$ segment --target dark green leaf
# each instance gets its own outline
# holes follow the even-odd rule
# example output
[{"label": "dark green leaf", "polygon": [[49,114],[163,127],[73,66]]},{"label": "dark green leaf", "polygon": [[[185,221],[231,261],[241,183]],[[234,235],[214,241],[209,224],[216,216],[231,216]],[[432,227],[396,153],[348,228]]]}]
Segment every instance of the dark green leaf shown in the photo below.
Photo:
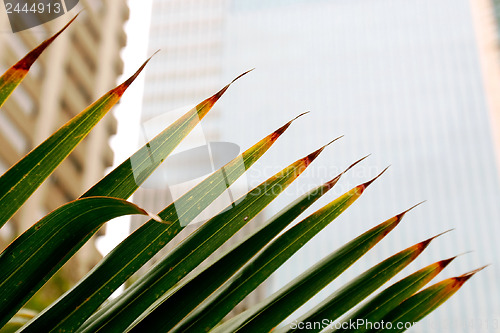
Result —
[{"label": "dark green leaf", "polygon": [[[168,243],[182,228],[179,222],[180,217],[185,221],[191,221],[221,194],[268,150],[282,133],[288,128],[291,122],[289,122],[263,139],[210,176],[158,214],[165,220],[171,221],[171,225],[160,225],[153,221],[149,221],[137,230],[119,245],[109,254],[82,280],[55,303],[44,311],[28,325],[24,327],[23,332],[37,332],[48,331],[56,326],[59,331],[72,331],[80,326],[111,294],[156,253]],[[129,174],[133,171],[124,167],[122,171],[118,171],[115,175],[111,174],[109,182],[123,174]],[[90,189],[89,194],[105,191],[105,187],[97,186],[95,190]],[[148,158],[144,147],[142,152],[135,153],[144,157],[144,162]],[[198,105],[198,110],[203,110],[202,105],[210,104],[206,101]],[[182,207],[182,217],[177,215],[179,207]],[[165,149],[157,149],[165,155]],[[159,141],[157,145],[162,146],[164,141]],[[129,186],[138,185],[130,181]],[[168,140],[169,134],[161,140]],[[159,160],[161,156],[154,156]],[[213,96],[221,95],[220,92]]]},{"label": "dark green leaf", "polygon": [[[309,155],[297,161],[267,180],[227,207],[225,211],[212,218],[199,228],[152,268],[147,274],[141,277],[130,287],[124,293],[117,302],[112,303],[99,317],[95,316],[89,319],[89,325],[80,331],[85,332],[93,332],[97,330],[108,331],[123,331],[133,322],[135,318],[145,311],[167,291],[218,248],[261,211],[297,178],[318,155],[325,148],[323,147]],[[173,226],[178,227],[178,221]]]},{"label": "dark green leaf", "polygon": [[52,212],[46,216],[11,243],[0,255],[0,314],[0,326],[6,323],[45,282],[62,266],[65,253],[91,230],[111,219],[120,216],[130,214],[147,214],[144,210],[124,200],[104,197],[89,197],[70,202]]},{"label": "dark green leaf", "polygon": [[[167,331],[171,329],[205,299],[216,290],[260,250],[312,204],[335,185],[340,178],[342,174],[308,192],[283,209],[258,230],[246,239],[235,246],[226,254],[221,256],[211,265],[187,282],[183,284],[172,293],[163,298],[161,304],[157,307],[133,328],[132,332],[146,332]],[[360,160],[349,167],[346,171],[362,160]],[[169,312],[169,316],[164,316],[165,312]]]},{"label": "dark green leaf", "polygon": [[198,332],[207,331],[214,327],[237,304],[276,270],[308,241],[350,206],[375,179],[354,188],[309,216],[287,231],[269,245],[256,257],[247,264],[214,295],[196,309],[173,330],[176,332]]}]

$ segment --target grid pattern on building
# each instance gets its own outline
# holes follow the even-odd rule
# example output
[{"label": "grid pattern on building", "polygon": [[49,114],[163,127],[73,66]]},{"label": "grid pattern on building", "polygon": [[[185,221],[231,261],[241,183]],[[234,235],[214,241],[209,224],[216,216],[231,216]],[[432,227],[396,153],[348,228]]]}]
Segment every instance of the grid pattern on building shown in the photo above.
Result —
[{"label": "grid pattern on building", "polygon": [[[119,54],[127,41],[123,26],[130,14],[125,0],[101,1],[85,0],[71,13],[39,26],[13,34],[7,24],[6,12],[2,11],[0,42],[1,48],[0,71],[3,72],[41,42],[59,29],[81,9],[86,9],[69,28],[38,59],[25,79],[3,106],[0,115],[0,169],[2,173],[67,121],[85,108],[107,91],[115,86],[124,66]],[[56,170],[15,215],[3,230],[3,243],[21,233],[44,215],[69,201],[76,199],[95,182],[103,176],[106,168],[112,165],[113,153],[108,143],[108,138],[116,132],[117,123],[113,115],[109,114]],[[101,258],[92,240],[68,263],[67,274],[70,280],[78,280]]]},{"label": "grid pattern on building", "polygon": [[[492,9],[490,1],[449,0],[309,1],[154,1],[150,52],[160,48],[166,50],[156,68],[147,74],[143,120],[148,121],[171,109],[200,101],[236,75],[250,68],[257,67],[222,99],[218,109],[204,121],[201,136],[206,142],[208,133],[217,139],[248,147],[261,135],[305,110],[313,111],[289,130],[272,151],[258,163],[272,168],[253,166],[250,179],[260,180],[339,135],[345,134],[345,138],[325,152],[271,208],[275,211],[309,188],[336,175],[344,167],[365,154],[373,153],[372,157],[346,176],[323,202],[372,177],[385,165],[392,164],[391,170],[368,190],[364,197],[285,265],[274,277],[271,288],[276,290],[325,255],[370,227],[424,199],[428,200],[426,205],[411,213],[383,244],[375,248],[361,261],[312,301],[317,301],[370,266],[401,249],[454,226],[456,231],[439,240],[400,276],[435,261],[472,249],[475,253],[459,258],[442,276],[452,276],[489,262],[495,264],[477,276],[448,303],[411,332],[494,332],[499,319],[498,281],[500,275],[495,237],[500,230],[499,139],[498,104],[494,97],[499,95],[498,62],[491,57],[499,53]],[[156,199],[140,193],[138,202],[151,202]]]}]

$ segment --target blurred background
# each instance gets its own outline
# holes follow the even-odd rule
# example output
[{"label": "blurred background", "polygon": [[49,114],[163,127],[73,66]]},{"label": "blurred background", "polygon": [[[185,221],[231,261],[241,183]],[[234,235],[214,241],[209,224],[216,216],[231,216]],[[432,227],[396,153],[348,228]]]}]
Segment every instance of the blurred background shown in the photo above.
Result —
[{"label": "blurred background", "polygon": [[[284,167],[340,135],[345,136],[330,146],[286,192],[237,235],[239,240],[303,192],[330,179],[361,156],[373,154],[345,176],[312,210],[318,209],[338,195],[378,174],[387,164],[392,167],[368,189],[365,195],[297,254],[239,306],[240,312],[279,288],[344,243],[377,224],[425,199],[426,203],[408,214],[392,234],[299,311],[303,312],[350,279],[394,253],[445,230],[456,228],[431,244],[425,253],[392,281],[436,261],[472,250],[452,263],[438,279],[458,275],[486,264],[492,264],[461,289],[451,300],[414,327],[409,332],[500,332],[500,249],[497,238],[500,233],[500,57],[497,10],[500,1],[484,0],[252,0],[197,0],[99,1],[83,0],[66,15],[32,29],[12,33],[3,7],[0,11],[0,68],[2,72],[81,10],[85,9],[74,25],[48,49],[0,113],[0,171],[4,171],[77,112],[132,73],[148,56],[160,50],[118,105],[56,171],[1,232],[3,245],[30,226],[34,221],[64,203],[74,199],[173,120],[248,69],[257,68],[236,82],[172,156],[188,156],[159,169],[132,199],[143,208],[158,212],[207,175],[190,176],[189,168],[204,158],[193,153],[209,154],[208,172],[304,111],[312,112],[296,121],[267,154],[228,193],[206,210],[199,222],[221,210],[234,199]],[[68,263],[32,301],[31,306],[41,308],[89,270],[108,251],[146,219],[136,218],[115,220]],[[192,223],[175,240],[192,232],[200,223]]]}]

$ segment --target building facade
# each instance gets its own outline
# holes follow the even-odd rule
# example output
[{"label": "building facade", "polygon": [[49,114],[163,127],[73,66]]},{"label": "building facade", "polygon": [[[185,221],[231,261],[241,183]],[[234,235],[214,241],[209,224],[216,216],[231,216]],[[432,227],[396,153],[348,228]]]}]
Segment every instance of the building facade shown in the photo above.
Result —
[{"label": "building facade", "polygon": [[[84,0],[70,13],[39,26],[12,34],[5,11],[1,10],[0,44],[2,51],[0,57],[0,72],[6,70],[29,51],[58,30],[74,15],[80,10],[85,9],[77,19],[38,59],[25,79],[4,105],[0,114],[0,169],[2,173],[71,118],[117,84],[117,80],[124,67],[119,53],[126,43],[124,25],[130,14],[125,0],[98,1]],[[109,137],[116,132],[117,123],[112,114],[108,114],[56,170],[13,217],[2,231],[3,242],[7,242],[24,231],[40,218],[61,205],[77,198],[103,176],[106,168],[113,164],[113,153],[108,143]],[[101,257],[92,240],[62,269],[66,280],[75,281],[85,274]]]},{"label": "building facade", "polygon": [[[146,75],[143,118],[144,124],[173,109],[198,102],[244,71],[257,68],[229,90],[203,122],[201,129],[192,136],[185,149],[215,140],[235,143],[246,148],[273,129],[307,109],[311,114],[297,121],[251,171],[247,182],[253,185],[337,136],[344,134],[344,138],[330,147],[311,166],[267,211],[268,216],[311,187],[332,178],[353,161],[369,153],[371,157],[346,176],[321,202],[325,203],[352,187],[369,179],[390,163],[392,168],[368,190],[361,199],[284,265],[268,283],[267,293],[278,289],[312,264],[360,233],[422,200],[428,201],[406,217],[404,222],[380,245],[311,301],[317,302],[347,281],[376,263],[400,250],[450,228],[457,228],[454,232],[436,240],[417,262],[402,273],[400,277],[433,262],[470,250],[475,252],[459,258],[442,274],[442,278],[460,274],[488,263],[494,264],[479,274],[448,302],[421,323],[412,328],[412,332],[497,332],[500,318],[498,247],[495,237],[500,231],[500,129],[500,58],[498,52],[498,33],[493,2],[464,0],[357,1],[327,0],[186,1],[166,0],[153,2],[150,50],[162,49],[155,66]],[[150,193],[146,200],[140,192],[136,197],[140,205],[167,200]]]},{"label": "building facade", "polygon": [[[141,143],[151,139],[160,131],[199,102],[221,89],[227,82],[223,82],[224,66],[223,60],[224,54],[225,22],[229,8],[229,2],[225,0],[195,1],[153,1],[148,54],[160,50],[146,73],[140,131]],[[212,154],[207,160],[193,152],[198,148],[213,154],[215,146],[210,144],[219,140],[220,132],[218,121],[222,103],[218,102],[210,112],[210,116],[197,126],[165,162],[134,195],[134,202],[148,210],[158,212],[170,204],[208,175],[208,173],[199,174],[189,166],[198,165],[200,160],[211,161],[210,170],[215,171],[214,165],[222,165],[237,155],[224,156],[223,161],[215,161]],[[220,212],[248,190],[247,182],[243,179],[233,186],[203,212],[138,273],[143,272],[172,249],[184,238],[197,229],[201,222]],[[262,213],[204,262],[202,267],[209,263],[217,256],[241,240],[264,221]],[[265,288],[259,288],[236,308],[232,314],[243,311],[265,296]],[[132,219],[132,229],[136,228],[145,220],[135,215]],[[181,160],[182,153],[189,158]],[[193,170],[198,176],[191,177]]]}]

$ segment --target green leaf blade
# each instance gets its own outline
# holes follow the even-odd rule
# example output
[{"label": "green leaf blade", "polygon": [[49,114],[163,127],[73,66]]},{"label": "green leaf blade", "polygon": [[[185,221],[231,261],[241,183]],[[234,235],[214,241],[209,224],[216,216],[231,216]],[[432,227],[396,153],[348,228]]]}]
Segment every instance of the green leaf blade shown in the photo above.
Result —
[{"label": "green leaf blade", "polygon": [[408,328],[399,328],[397,324],[400,323],[404,324],[409,323],[414,324],[426,316],[437,308],[452,296],[474,275],[486,267],[485,266],[468,273],[441,281],[421,291],[407,299],[396,307],[386,316],[383,318],[387,328],[387,323],[391,323],[392,329],[376,330],[371,330],[368,332],[403,332]]},{"label": "green leaf blade", "polygon": [[141,277],[129,288],[123,294],[118,301],[109,306],[106,312],[97,318],[91,317],[89,326],[80,331],[85,332],[93,332],[97,330],[110,331],[123,331],[133,322],[135,318],[143,313],[167,291],[218,248],[261,211],[297,178],[318,155],[324,147],[295,162],[250,191],[242,198],[228,207],[228,209],[209,220],[178,245],[175,249],[159,262],[145,275]]},{"label": "green leaf blade", "polygon": [[55,169],[76,147],[102,118],[119,100],[127,88],[143,69],[149,60],[149,58],[138,70],[135,74],[123,83],[105,94],[99,99],[69,121],[42,143],[35,148],[0,177],[0,227],[4,225],[31,195]]},{"label": "green leaf blade", "polygon": [[[348,323],[353,322],[377,323],[394,308],[407,298],[411,296],[423,287],[443,270],[455,257],[437,262],[427,266],[399,281],[381,292],[342,322]],[[356,326],[356,329],[350,329],[348,325],[343,326],[339,325],[341,328],[333,330],[327,330],[327,332],[332,332],[339,333],[352,332],[363,333],[368,331],[368,326]]]},{"label": "green leaf blade", "polygon": [[[366,271],[356,278],[342,287],[336,292],[302,316],[296,320],[300,323],[311,323],[322,322],[325,318],[333,322],[352,307],[356,305],[386,282],[414,260],[423,252],[433,238],[431,238],[410,247],[392,256]],[[290,326],[282,331],[285,332],[302,332],[306,329],[296,328]],[[313,329],[308,331],[317,332],[322,331],[320,329]]]},{"label": "green leaf blade", "polygon": [[234,329],[247,331],[253,327],[259,322],[269,329],[273,328],[286,318],[309,299],[332,281],[363,255],[380,241],[400,223],[403,217],[406,212],[403,212],[370,229],[350,242],[344,245],[323,259],[277,292],[272,295],[248,312],[247,316],[234,325]]},{"label": "green leaf blade", "polygon": [[205,302],[173,329],[174,332],[205,331],[214,327],[237,304],[247,295],[259,285],[315,235],[337,217],[359,198],[368,185],[372,184],[373,180],[354,188],[309,216],[290,229],[270,244],[256,257],[247,264],[212,297]]},{"label": "green leaf blade", "polygon": [[130,214],[138,214],[147,215],[147,212],[133,204],[120,199],[101,197],[90,197],[71,202],[57,209],[42,219],[11,243],[0,255],[0,265],[2,269],[0,273],[0,325],[4,325],[44,283],[61,267],[64,262],[65,253],[71,249],[75,242],[85,236],[87,232],[113,218]]},{"label": "green leaf blade", "polygon": [[[122,284],[181,230],[176,204],[186,208],[181,218],[185,221],[193,219],[207,207],[214,200],[227,189],[226,185],[231,184],[259,159],[276,141],[290,125],[291,121],[286,124],[263,139],[207,178],[172,204],[158,214],[163,220],[172,222],[170,226],[148,221],[105,257],[89,274],[51,306],[43,311],[38,317],[23,328],[23,332],[34,332],[47,331],[57,326],[60,331],[71,331],[77,328]],[[138,245],[147,243],[146,247],[138,251]],[[96,190],[92,190],[88,193],[95,194]]]},{"label": "green leaf blade", "polygon": [[[173,293],[167,295],[161,300],[161,304],[157,307],[143,319],[130,331],[134,332],[155,331],[167,331],[171,329],[205,299],[209,296],[227,280],[252,257],[302,213],[337,183],[342,174],[310,191],[294,201],[278,213],[258,230],[246,239],[235,246],[226,254],[220,257],[211,265],[180,287]],[[362,160],[361,159],[349,167],[346,171]],[[164,315],[165,311],[169,313],[168,317]]]}]

